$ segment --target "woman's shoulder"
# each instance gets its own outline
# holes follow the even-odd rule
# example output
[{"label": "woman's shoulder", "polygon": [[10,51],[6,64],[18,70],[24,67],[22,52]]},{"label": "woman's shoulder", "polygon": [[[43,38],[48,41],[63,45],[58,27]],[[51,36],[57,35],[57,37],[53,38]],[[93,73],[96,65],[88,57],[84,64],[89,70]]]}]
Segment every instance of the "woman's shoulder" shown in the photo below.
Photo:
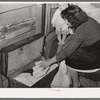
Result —
[{"label": "woman's shoulder", "polygon": [[82,33],[88,30],[89,30],[90,26],[91,28],[93,24],[92,24],[94,20],[93,18],[89,17],[88,16],[88,20],[84,23],[83,23],[79,26],[76,28],[76,32],[80,31],[78,32],[82,31]]},{"label": "woman's shoulder", "polygon": [[87,22],[83,23],[83,26],[87,28],[92,28],[90,27],[94,28],[92,27],[98,27],[96,26],[100,27],[100,25],[94,18],[90,17],[89,17]]},{"label": "woman's shoulder", "polygon": [[95,32],[99,33],[96,31],[99,31],[100,33],[100,24],[94,19],[90,17],[89,17],[87,22],[82,25],[81,24],[80,30],[81,30],[87,34],[89,32],[91,32],[92,35],[92,31],[93,33],[95,29]]},{"label": "woman's shoulder", "polygon": [[90,17],[89,17],[88,21],[94,23],[98,24],[99,25],[100,25],[94,18]]}]

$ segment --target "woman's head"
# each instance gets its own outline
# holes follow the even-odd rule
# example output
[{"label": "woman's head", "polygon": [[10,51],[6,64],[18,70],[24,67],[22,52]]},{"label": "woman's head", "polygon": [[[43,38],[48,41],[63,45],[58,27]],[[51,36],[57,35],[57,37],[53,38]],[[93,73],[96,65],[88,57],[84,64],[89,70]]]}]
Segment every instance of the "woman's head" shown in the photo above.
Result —
[{"label": "woman's head", "polygon": [[70,24],[74,27],[72,28],[77,28],[79,26],[83,23],[87,22],[88,18],[87,14],[79,7],[76,5],[70,5],[70,6],[61,12],[61,15],[64,20],[68,20],[69,23],[72,23]]}]

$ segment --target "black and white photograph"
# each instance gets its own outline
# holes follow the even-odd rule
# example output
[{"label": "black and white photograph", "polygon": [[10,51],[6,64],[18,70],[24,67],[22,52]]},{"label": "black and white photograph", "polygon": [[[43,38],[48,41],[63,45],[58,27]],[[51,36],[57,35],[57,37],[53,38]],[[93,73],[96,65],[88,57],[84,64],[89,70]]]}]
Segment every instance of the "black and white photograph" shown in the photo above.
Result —
[{"label": "black and white photograph", "polygon": [[37,2],[26,3],[22,2],[12,3],[0,3],[0,88],[49,88],[53,89],[58,88],[51,91],[61,91],[58,89],[63,88],[99,88],[100,86],[100,3],[90,2],[54,2],[47,3],[43,2],[35,3]]}]

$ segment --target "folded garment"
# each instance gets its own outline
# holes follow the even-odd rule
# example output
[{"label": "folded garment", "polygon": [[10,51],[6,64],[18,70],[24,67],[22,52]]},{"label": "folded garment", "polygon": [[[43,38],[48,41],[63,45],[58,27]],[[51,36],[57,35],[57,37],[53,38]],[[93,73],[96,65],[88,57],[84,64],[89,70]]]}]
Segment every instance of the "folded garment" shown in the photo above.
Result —
[{"label": "folded garment", "polygon": [[41,62],[43,61],[37,61],[39,62],[35,62],[35,66],[33,67],[33,71],[35,71],[39,69],[41,67],[39,67]]},{"label": "folded garment", "polygon": [[42,68],[38,68],[38,70],[34,71],[33,74],[34,77],[38,78],[42,77],[46,75],[50,68],[51,67],[47,67],[47,68],[43,70]]},{"label": "folded garment", "polygon": [[40,63],[43,61],[38,61],[40,62],[35,62],[35,66],[33,68],[33,76],[37,78],[44,77],[42,76],[46,75],[47,71],[48,72],[50,68],[49,66],[45,69],[42,67],[40,67]]},{"label": "folded garment", "polygon": [[36,64],[34,65],[38,65],[43,61],[38,61],[34,63]]}]

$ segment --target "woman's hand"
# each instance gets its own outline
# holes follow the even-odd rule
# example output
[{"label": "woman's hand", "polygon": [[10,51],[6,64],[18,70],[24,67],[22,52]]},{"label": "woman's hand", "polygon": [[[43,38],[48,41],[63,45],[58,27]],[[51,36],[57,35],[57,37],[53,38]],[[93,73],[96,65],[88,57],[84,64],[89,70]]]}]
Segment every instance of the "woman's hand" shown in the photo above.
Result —
[{"label": "woman's hand", "polygon": [[52,64],[50,58],[49,60],[45,60],[40,63],[40,67],[42,67],[44,69]]},{"label": "woman's hand", "polygon": [[40,67],[42,67],[44,69],[54,63],[57,62],[55,55],[53,58],[46,60],[45,60],[40,63]]}]

